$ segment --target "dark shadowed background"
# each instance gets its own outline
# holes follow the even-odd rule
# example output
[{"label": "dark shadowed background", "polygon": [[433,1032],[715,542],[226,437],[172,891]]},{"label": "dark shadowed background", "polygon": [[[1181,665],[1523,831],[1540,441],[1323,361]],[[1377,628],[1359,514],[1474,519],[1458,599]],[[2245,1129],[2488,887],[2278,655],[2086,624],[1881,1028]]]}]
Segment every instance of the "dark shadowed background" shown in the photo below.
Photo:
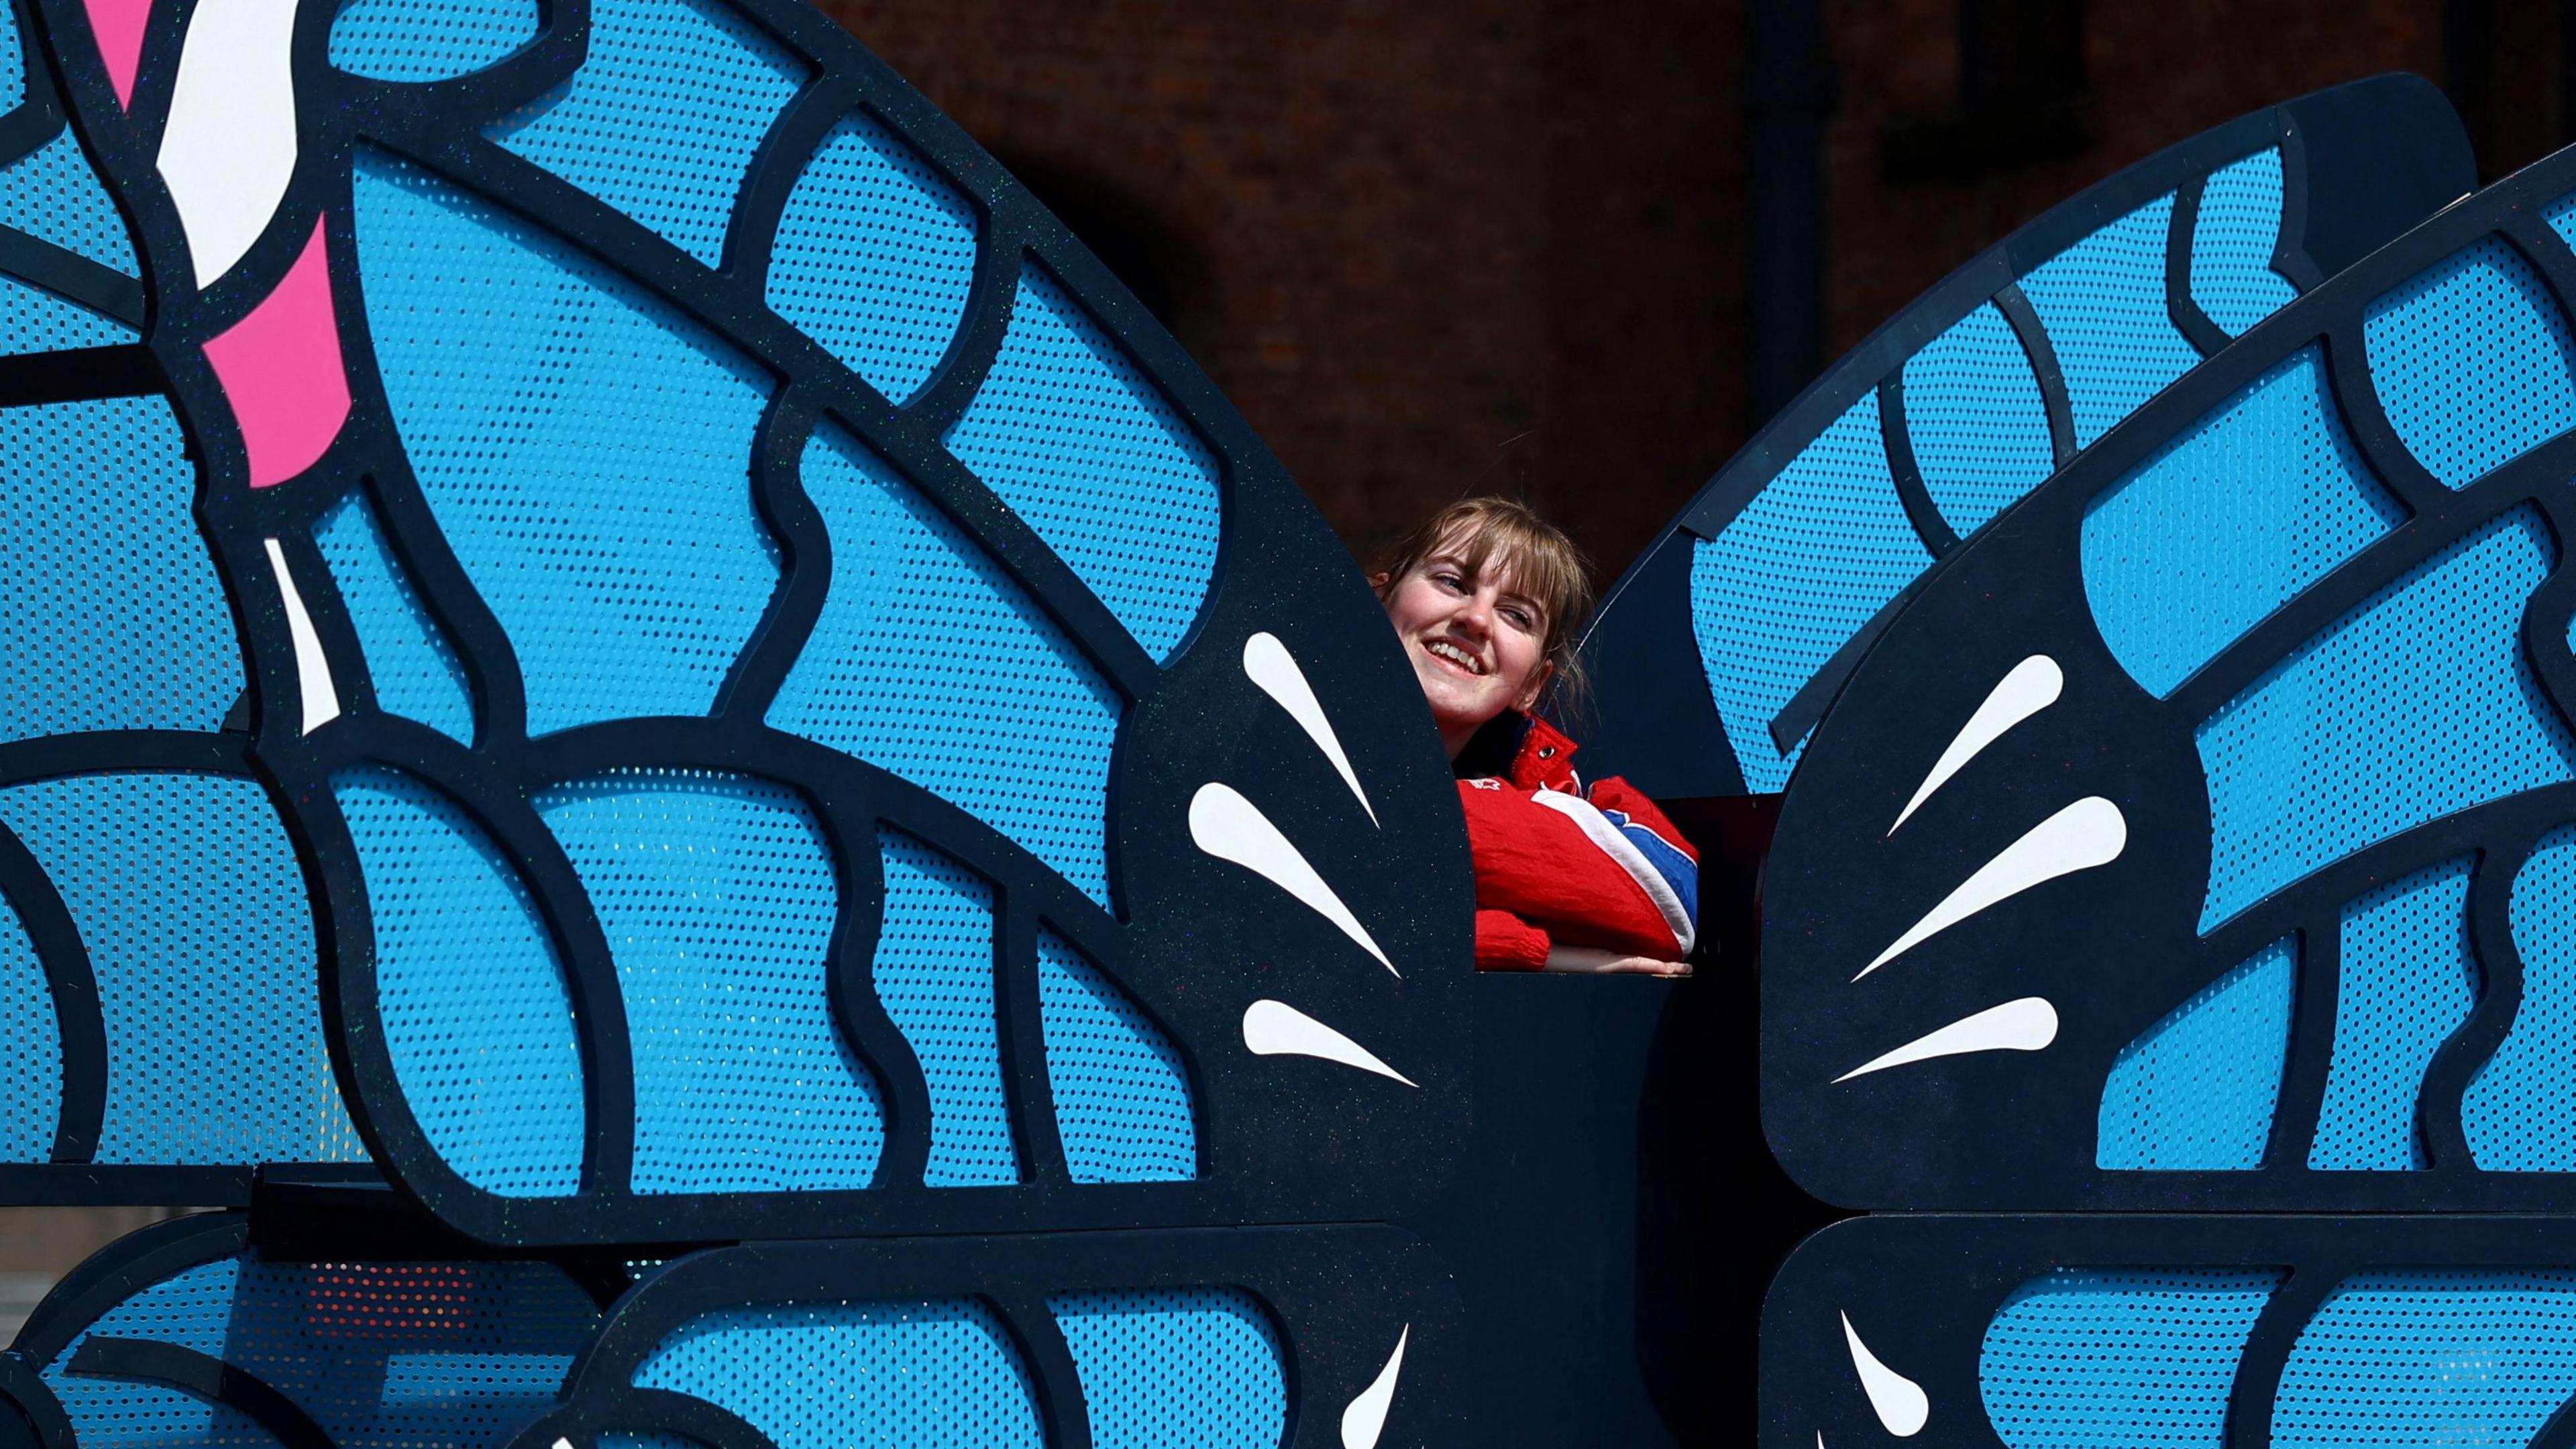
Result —
[{"label": "dark shadowed background", "polygon": [[2452,90],[2492,177],[2552,150],[2568,136],[2561,82],[2576,29],[2564,0],[1081,0],[821,0],[828,9],[1030,184],[1163,318],[1286,462],[1349,544],[1363,552],[1467,488],[1516,490],[1563,522],[1612,576],[1797,384],[1954,266],[2082,185],[2196,130],[2305,91],[2387,69],[2415,70]]}]

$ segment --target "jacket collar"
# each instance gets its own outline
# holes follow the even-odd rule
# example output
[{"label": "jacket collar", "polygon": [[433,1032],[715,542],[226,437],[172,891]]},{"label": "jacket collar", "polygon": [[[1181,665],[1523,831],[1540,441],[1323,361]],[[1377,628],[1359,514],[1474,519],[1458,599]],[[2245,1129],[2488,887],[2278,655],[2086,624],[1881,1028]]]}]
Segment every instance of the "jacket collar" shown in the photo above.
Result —
[{"label": "jacket collar", "polygon": [[1542,720],[1513,710],[1496,718],[1477,733],[1453,764],[1457,778],[1504,778],[1520,789],[1580,790],[1579,781],[1572,764],[1579,746],[1568,736]]}]

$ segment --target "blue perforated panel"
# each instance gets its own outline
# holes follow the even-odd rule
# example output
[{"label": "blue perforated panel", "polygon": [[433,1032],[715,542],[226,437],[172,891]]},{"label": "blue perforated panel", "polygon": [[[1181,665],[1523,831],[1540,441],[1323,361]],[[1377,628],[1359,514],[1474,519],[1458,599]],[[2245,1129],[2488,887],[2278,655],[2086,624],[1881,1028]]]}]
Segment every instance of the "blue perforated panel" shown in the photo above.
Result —
[{"label": "blue perforated panel", "polygon": [[12,1064],[5,1080],[0,1080],[0,1162],[37,1162],[48,1160],[59,1121],[62,1068],[61,1037],[43,966],[16,912],[0,897],[0,1058]]},{"label": "blue perforated panel", "polygon": [[882,918],[871,974],[878,1000],[919,1059],[931,1100],[932,1130],[924,1183],[935,1186],[1013,1183],[1020,1177],[1005,1096],[997,1018],[993,887],[932,848],[895,830],[879,832],[885,887]]},{"label": "blue perforated panel", "polygon": [[2077,446],[2085,448],[2201,359],[2171,323],[2166,290],[2166,248],[2174,197],[2169,193],[2098,230],[2022,278],[2019,285],[2049,335],[2068,393]]},{"label": "blue perforated panel", "polygon": [[0,355],[15,355],[69,349],[129,344],[137,340],[137,334],[129,327],[52,294],[5,277],[0,277]]},{"label": "blue perforated panel", "polygon": [[2250,1170],[2260,1166],[2276,1108],[2290,1033],[2297,956],[2295,938],[2284,937],[2198,993],[2122,1049],[2106,1082],[2098,1114],[2096,1166],[2106,1169],[2197,1170]]},{"label": "blue perforated panel", "polygon": [[2191,298],[2210,321],[2231,336],[2240,335],[2295,298],[2297,290],[2271,266],[2281,223],[2284,188],[2281,151],[2274,147],[2215,171],[2205,183],[2193,234],[2189,276]]},{"label": "blue perforated panel", "polygon": [[1932,562],[1896,496],[1879,430],[1877,400],[1873,394],[1852,405],[1715,537],[1695,545],[1691,581],[1692,619],[1714,701],[1750,793],[1776,793],[1784,787],[1797,754],[1777,751],[1768,732],[1773,717],[1845,641]]},{"label": "blue perforated panel", "polygon": [[829,947],[839,902],[830,851],[807,805],[787,789],[738,776],[683,770],[622,771],[548,790],[535,803],[581,878],[615,961],[633,1052],[636,1092],[633,1189],[645,1193],[859,1188],[871,1182],[884,1142],[884,1113],[874,1080],[837,1034],[829,998]]},{"label": "blue perforated panel", "polygon": [[839,123],[798,180],[777,226],[765,294],[772,309],[810,335],[879,391],[897,402],[908,400],[929,378],[961,322],[970,291],[975,255],[976,219],[965,198],[912,149],[865,115],[855,113]]},{"label": "blue perforated panel", "polygon": [[457,78],[497,63],[538,35],[540,14],[536,0],[356,0],[336,16],[329,38],[329,61],[339,69],[379,81],[424,82]]},{"label": "blue perforated panel", "polygon": [[22,105],[26,97],[23,38],[13,9],[0,8],[0,112]]},{"label": "blue perforated panel", "polygon": [[1191,1179],[1196,1174],[1195,1127],[1189,1082],[1177,1047],[1105,974],[1051,932],[1039,932],[1038,977],[1050,1083],[1058,1129],[1072,1178],[1079,1182],[1120,1182]]},{"label": "blue perforated panel", "polygon": [[[276,1442],[240,1413],[177,1391],[156,1386],[69,1376],[61,1370],[80,1339],[42,1372],[76,1429],[80,1445],[122,1449],[168,1449],[172,1446],[222,1445],[226,1449],[267,1449]],[[154,1285],[101,1317],[88,1332],[166,1342],[212,1356],[222,1353],[241,1264],[229,1259],[192,1268]]]},{"label": "blue perforated panel", "polygon": [[1981,1395],[1989,1421],[2008,1449],[2218,1449],[2237,1364],[2261,1309],[2280,1280],[2279,1273],[2260,1270],[2062,1269],[2020,1287],[1986,1327],[1979,1364]]},{"label": "blue perforated panel", "polygon": [[1030,266],[1020,276],[1009,328],[980,392],[946,437],[948,448],[1035,530],[1156,660],[1174,654],[1198,613],[1213,575],[1221,520],[1215,458],[1161,393],[1054,282]]},{"label": "blue perforated panel", "polygon": [[1923,483],[1945,521],[1964,538],[2053,472],[2054,457],[2043,398],[2026,353],[2002,313],[1989,302],[1925,345],[1902,369],[1907,434]]},{"label": "blue perforated panel", "polygon": [[2270,1441],[2280,1449],[2348,1449],[2352,1446],[2441,1446],[2445,1449],[2521,1449],[2576,1388],[2576,1274],[2561,1272],[2400,1272],[2356,1275],[2339,1286],[2300,1333],[2285,1365],[2273,1407]]},{"label": "blue perforated panel", "polygon": [[2461,1124],[2475,1164],[2488,1171],[2576,1171],[2576,933],[2568,929],[2576,917],[2576,825],[2545,836],[2513,880],[2509,912],[2515,951],[2521,966],[2521,994],[2507,1036],[2475,1074],[2461,1102]]},{"label": "blue perforated panel", "polygon": [[[240,1366],[291,1400],[346,1449],[496,1449],[550,1406],[577,1349],[596,1328],[599,1313],[577,1286],[555,1269],[538,1263],[275,1263],[224,1259],[154,1284],[103,1315],[88,1332],[175,1344]],[[47,1366],[44,1374],[81,1430],[82,1441],[140,1446],[243,1446],[269,1443],[253,1429],[246,1438],[226,1430],[238,1421],[169,1403],[147,1386],[72,1377],[62,1371],[86,1333]]]},{"label": "blue perforated panel", "polygon": [[157,396],[0,410],[0,580],[0,629],[9,641],[0,669],[0,739],[111,728],[214,729],[245,686],[241,655],[212,561],[191,517],[197,479],[170,406]]},{"label": "blue perforated panel", "polygon": [[25,232],[131,277],[140,273],[127,227],[100,179],[83,154],[68,127],[47,144],[0,171],[0,224]]},{"label": "blue perforated panel", "polygon": [[365,1159],[334,1083],[321,1033],[317,948],[304,883],[282,823],[259,786],[245,780],[193,775],[119,774],[60,778],[0,790],[0,819],[26,843],[62,895],[89,955],[104,1023],[108,1058],[107,1105],[96,1160],[103,1163],[226,1163]]},{"label": "blue perforated panel", "polygon": [[2333,1056],[2308,1165],[2323,1170],[2404,1170],[2424,1167],[2425,1155],[2415,1129],[2416,1101],[2425,1071],[2442,1042],[2467,1018],[2476,998],[2479,975],[2467,935],[2466,911],[2472,860],[2464,857],[2392,882],[2347,905],[2343,911]]},{"label": "blue perforated panel", "polygon": [[769,383],[708,333],[607,271],[414,168],[362,155],[353,192],[369,323],[391,410],[416,477],[457,558],[510,637],[524,675],[531,734],[627,715],[703,713],[760,619],[779,576],[777,549],[750,501],[747,457]]},{"label": "blue perforated panel", "polygon": [[1238,1288],[1201,1288],[1066,1294],[1048,1299],[1083,1384],[1093,1449],[1277,1449],[1287,1429],[1287,1384],[1278,1334],[1260,1305]]},{"label": "blue perforated panel", "polygon": [[1028,1373],[991,1310],[970,1299],[905,1303],[838,1304],[721,1310],[692,1319],[660,1344],[635,1373],[636,1385],[687,1394],[714,1404],[746,1420],[779,1449],[849,1449],[859,1445],[906,1449],[1042,1449],[1045,1442]]},{"label": "blue perforated panel", "polygon": [[767,722],[882,766],[968,810],[1028,850],[1093,899],[1107,905],[1106,791],[1121,702],[1062,633],[945,516],[839,429],[826,426],[804,452],[803,485],[829,528],[833,550],[832,588],[811,637],[768,712]]},{"label": "blue perforated panel", "polygon": [[2500,239],[2488,238],[2460,251],[2370,304],[2364,328],[2372,379],[2388,420],[2410,452],[2444,483],[2456,489],[2576,423],[2576,343],[2571,343],[2566,321],[2529,264]]},{"label": "blue perforated panel", "polygon": [[2161,697],[2282,604],[2396,526],[2403,511],[2366,470],[2329,395],[2321,352],[2313,345],[2284,360],[2183,433],[2092,503],[2082,526],[2081,555],[2086,593],[2097,627],[2119,663],[2144,687]]},{"label": "blue perforated panel", "polygon": [[759,142],[800,84],[803,69],[778,43],[720,0],[593,0],[587,61],[565,85],[490,131],[499,144],[560,175],[650,228],[709,267],[719,265],[732,208]]},{"label": "blue perforated panel", "polygon": [[314,530],[317,545],[333,575],[364,652],[378,708],[422,722],[465,744],[472,741],[473,717],[469,685],[458,658],[412,588],[364,497],[354,492],[331,510]]},{"label": "blue perforated panel", "polygon": [[354,840],[367,891],[384,1046],[405,1101],[431,1148],[468,1183],[504,1197],[568,1194],[578,1185],[585,1119],[582,1076],[570,999],[551,945],[526,890],[490,840],[456,806],[430,788],[389,770],[371,769],[336,774],[332,789]]},{"label": "blue perforated panel", "polygon": [[2576,749],[2531,676],[2518,638],[2526,599],[2552,566],[2554,549],[2539,516],[2526,504],[2420,564],[2288,656],[2198,728],[2195,738],[2209,788],[2213,832],[2209,887],[2201,923],[2204,931],[2279,887],[2365,845],[2470,805],[2576,776]]}]

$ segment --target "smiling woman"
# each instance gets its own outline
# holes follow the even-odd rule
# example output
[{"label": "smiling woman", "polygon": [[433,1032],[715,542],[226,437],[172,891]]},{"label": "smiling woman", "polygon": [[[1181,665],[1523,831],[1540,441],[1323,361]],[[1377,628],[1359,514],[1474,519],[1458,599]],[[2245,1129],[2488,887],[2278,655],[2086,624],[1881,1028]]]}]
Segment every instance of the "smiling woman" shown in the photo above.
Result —
[{"label": "smiling woman", "polygon": [[1543,698],[1580,691],[1572,643],[1592,601],[1585,562],[1565,535],[1518,502],[1473,497],[1439,511],[1397,544],[1371,579],[1416,672],[1456,774],[1473,852],[1477,889],[1476,960],[1479,969],[1689,975],[1697,902],[1695,851],[1644,795],[1616,777],[1585,787],[1572,767],[1575,742],[1531,713]]}]

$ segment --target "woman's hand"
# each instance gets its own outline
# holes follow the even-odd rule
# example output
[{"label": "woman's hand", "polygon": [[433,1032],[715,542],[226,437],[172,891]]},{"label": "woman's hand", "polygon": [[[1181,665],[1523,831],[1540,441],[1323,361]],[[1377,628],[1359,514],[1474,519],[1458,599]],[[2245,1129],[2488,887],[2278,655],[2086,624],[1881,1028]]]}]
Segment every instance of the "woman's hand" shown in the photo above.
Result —
[{"label": "woman's hand", "polygon": [[1551,947],[1543,970],[1551,972],[1595,974],[1638,974],[1672,978],[1689,977],[1694,970],[1690,963],[1670,961],[1645,956],[1625,955],[1603,949],[1559,944]]}]

